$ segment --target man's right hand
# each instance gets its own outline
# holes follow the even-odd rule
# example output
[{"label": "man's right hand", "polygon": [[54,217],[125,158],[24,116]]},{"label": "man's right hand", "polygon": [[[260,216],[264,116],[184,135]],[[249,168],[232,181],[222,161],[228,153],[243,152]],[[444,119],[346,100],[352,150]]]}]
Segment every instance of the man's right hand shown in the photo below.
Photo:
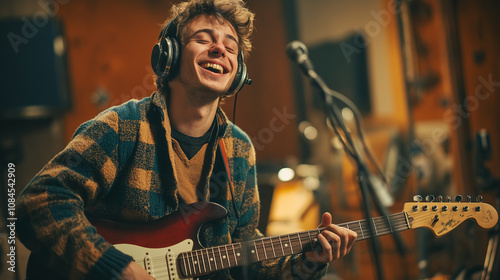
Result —
[{"label": "man's right hand", "polygon": [[123,270],[123,271],[119,279],[122,280],[154,280],[154,279],[151,275],[147,273],[145,269],[141,267],[133,261]]}]

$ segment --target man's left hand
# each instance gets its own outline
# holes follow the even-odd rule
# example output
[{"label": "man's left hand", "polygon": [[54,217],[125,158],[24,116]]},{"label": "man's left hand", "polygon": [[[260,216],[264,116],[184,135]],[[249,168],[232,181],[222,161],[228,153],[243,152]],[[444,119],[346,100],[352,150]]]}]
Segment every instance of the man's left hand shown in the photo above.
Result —
[{"label": "man's left hand", "polygon": [[325,212],[322,217],[322,224],[318,227],[326,227],[318,236],[318,240],[321,245],[320,249],[304,253],[307,259],[320,263],[327,263],[338,259],[349,253],[357,237],[357,233],[349,229],[341,227],[332,223],[332,218],[331,213]]}]

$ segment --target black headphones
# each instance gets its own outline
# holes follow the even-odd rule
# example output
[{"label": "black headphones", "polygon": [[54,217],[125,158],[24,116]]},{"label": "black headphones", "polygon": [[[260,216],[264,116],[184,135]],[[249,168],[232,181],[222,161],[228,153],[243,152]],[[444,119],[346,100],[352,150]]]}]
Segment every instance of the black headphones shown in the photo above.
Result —
[{"label": "black headphones", "polygon": [[[162,31],[158,43],[153,48],[151,56],[151,64],[154,71],[157,76],[162,76],[166,77],[168,81],[172,80],[177,74],[179,69],[181,48],[180,43],[176,35],[177,31],[177,25],[176,18],[168,23],[166,27]],[[244,56],[242,51],[240,51],[238,57],[238,67],[234,79],[225,96],[232,96],[239,92],[243,87],[246,84],[250,85],[253,81],[247,77],[247,69],[244,63]]]}]

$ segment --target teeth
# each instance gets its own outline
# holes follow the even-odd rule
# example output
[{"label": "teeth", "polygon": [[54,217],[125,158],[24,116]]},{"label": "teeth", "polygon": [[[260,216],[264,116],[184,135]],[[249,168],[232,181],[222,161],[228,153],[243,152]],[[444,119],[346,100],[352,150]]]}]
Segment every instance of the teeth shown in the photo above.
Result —
[{"label": "teeth", "polygon": [[202,67],[206,69],[209,68],[219,71],[220,74],[224,73],[223,72],[223,67],[221,65],[212,63],[205,63],[201,65]]}]

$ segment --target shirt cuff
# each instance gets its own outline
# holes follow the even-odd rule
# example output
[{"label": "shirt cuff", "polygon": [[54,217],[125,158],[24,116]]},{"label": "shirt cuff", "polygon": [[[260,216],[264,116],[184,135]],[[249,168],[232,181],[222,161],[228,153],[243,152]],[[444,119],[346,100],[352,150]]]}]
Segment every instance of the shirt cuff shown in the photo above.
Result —
[{"label": "shirt cuff", "polygon": [[122,272],[128,265],[134,259],[130,256],[125,254],[118,250],[114,247],[110,247],[95,264],[89,273],[87,279],[97,279],[101,280],[110,279],[116,279],[120,276]]}]

